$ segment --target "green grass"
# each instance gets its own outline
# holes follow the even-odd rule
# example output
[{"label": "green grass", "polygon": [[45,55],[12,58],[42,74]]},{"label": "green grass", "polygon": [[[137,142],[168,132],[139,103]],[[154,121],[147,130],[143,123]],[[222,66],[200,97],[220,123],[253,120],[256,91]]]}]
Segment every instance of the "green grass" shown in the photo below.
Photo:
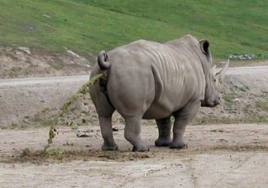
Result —
[{"label": "green grass", "polygon": [[103,49],[111,49],[115,47],[141,38],[163,42],[190,33],[200,38],[205,38],[211,41],[211,45],[214,55],[218,59],[226,58],[230,54],[236,53],[241,54],[247,53],[256,55],[260,58],[268,58],[268,26],[267,22],[268,14],[268,0],[253,1],[249,0],[233,1],[215,0],[211,1],[207,0],[196,1],[192,0],[185,1],[179,0],[108,0],[0,0],[0,45],[7,46],[25,46],[55,52],[61,52],[68,48],[82,54],[94,54]]}]

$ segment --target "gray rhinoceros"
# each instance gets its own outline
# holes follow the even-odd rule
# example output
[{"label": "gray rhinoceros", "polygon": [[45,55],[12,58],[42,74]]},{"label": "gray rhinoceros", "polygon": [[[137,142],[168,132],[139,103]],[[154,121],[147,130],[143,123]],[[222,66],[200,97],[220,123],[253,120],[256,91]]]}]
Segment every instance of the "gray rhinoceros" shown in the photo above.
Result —
[{"label": "gray rhinoceros", "polygon": [[[104,141],[102,148],[104,150],[117,150],[118,148],[113,138],[111,119],[113,113],[116,109],[125,120],[126,125],[124,132],[124,136],[133,146],[133,151],[148,151],[149,149],[142,140],[140,135],[141,131],[141,119],[155,119],[159,132],[159,136],[155,143],[156,146],[170,146],[170,148],[182,148],[186,146],[183,140],[186,125],[191,121],[198,111],[201,106],[214,107],[220,103],[220,99],[219,94],[215,86],[217,76],[222,69],[217,73],[213,71],[211,54],[209,50],[209,42],[205,40],[198,41],[194,36],[187,35],[183,37],[166,43],[161,43],[143,40],[139,40],[123,46],[114,49],[106,53],[102,51],[97,58],[98,64],[96,64],[91,74],[91,78],[100,73],[106,72],[106,80],[100,80],[91,88],[90,93],[98,115],[101,131]],[[173,139],[171,139],[171,115],[175,118],[173,129]]]}]

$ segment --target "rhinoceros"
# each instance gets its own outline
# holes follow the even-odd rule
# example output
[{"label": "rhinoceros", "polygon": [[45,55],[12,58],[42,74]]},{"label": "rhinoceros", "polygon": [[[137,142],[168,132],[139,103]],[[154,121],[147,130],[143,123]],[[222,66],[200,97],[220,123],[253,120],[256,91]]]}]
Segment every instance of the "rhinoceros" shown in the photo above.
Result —
[{"label": "rhinoceros", "polygon": [[[212,65],[212,57],[209,48],[209,42],[206,40],[198,40],[194,37],[190,35],[164,43],[143,40],[139,40],[123,46],[118,47],[108,52],[101,51],[97,58],[97,63],[91,73],[91,78],[100,73],[105,73],[105,78],[98,81],[91,87],[90,94],[97,112],[102,135],[104,142],[102,148],[104,150],[117,150],[118,148],[113,137],[111,118],[116,109],[125,121],[124,137],[133,145],[133,151],[144,152],[150,149],[145,145],[141,137],[141,119],[155,119],[158,128],[159,136],[155,143],[156,146],[166,146],[179,149],[184,148],[186,145],[183,140],[183,136],[186,126],[194,117],[201,106],[214,107],[220,103],[219,93],[215,84],[220,74],[228,65],[216,72]],[[171,139],[171,116],[175,119],[173,127],[173,139]]]}]

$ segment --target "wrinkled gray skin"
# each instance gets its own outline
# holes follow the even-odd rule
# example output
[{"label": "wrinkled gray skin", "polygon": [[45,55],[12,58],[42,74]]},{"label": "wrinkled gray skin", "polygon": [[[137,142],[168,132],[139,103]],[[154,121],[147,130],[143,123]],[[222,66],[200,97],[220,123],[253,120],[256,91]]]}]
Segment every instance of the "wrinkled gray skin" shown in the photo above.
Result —
[{"label": "wrinkled gray skin", "polygon": [[[201,106],[214,107],[220,103],[219,95],[215,87],[215,76],[212,72],[212,68],[211,55],[208,48],[210,44],[205,40],[199,41],[191,35],[186,35],[185,37],[162,44],[156,42],[141,40],[114,49],[106,53],[103,50],[98,57],[98,61],[91,74],[91,78],[98,73],[107,72],[107,81],[99,81],[91,88],[90,93],[98,114],[101,131],[104,141],[102,148],[104,150],[117,150],[118,148],[113,137],[111,119],[113,113],[116,109],[125,120],[126,124],[124,132],[124,136],[133,146],[133,151],[148,151],[149,149],[144,143],[141,138],[141,119],[155,119],[159,132],[159,136],[155,143],[156,146],[166,146],[179,149],[186,146],[183,140],[183,135],[187,124],[191,121],[198,111]],[[171,116],[174,116],[175,120],[173,127],[173,139],[171,139]]]}]

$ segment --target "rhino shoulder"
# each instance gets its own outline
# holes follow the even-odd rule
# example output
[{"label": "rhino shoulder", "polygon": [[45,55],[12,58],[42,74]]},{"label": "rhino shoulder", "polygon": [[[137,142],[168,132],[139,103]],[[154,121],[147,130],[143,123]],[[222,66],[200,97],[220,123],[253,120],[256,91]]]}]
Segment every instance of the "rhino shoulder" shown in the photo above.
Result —
[{"label": "rhino shoulder", "polygon": [[166,42],[165,44],[174,46],[175,47],[188,46],[195,47],[193,46],[197,47],[198,43],[199,43],[197,39],[198,38],[196,38],[193,36],[189,34],[186,35],[180,38]]},{"label": "rhino shoulder", "polygon": [[146,47],[155,46],[162,45],[160,43],[153,41],[146,40],[142,39],[135,41],[134,42],[129,44],[129,46],[133,46]]}]

